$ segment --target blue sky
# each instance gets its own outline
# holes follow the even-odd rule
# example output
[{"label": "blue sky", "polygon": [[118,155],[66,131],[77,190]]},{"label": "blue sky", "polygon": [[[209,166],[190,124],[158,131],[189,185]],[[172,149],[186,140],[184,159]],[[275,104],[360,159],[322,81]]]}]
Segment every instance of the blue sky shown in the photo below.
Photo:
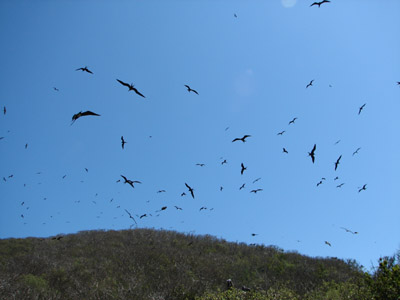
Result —
[{"label": "blue sky", "polygon": [[[400,77],[400,42],[398,38],[400,1],[333,1],[310,8],[311,1],[88,1],[0,1],[0,31],[3,41],[0,50],[0,106],[8,111],[0,117],[1,178],[0,187],[0,237],[48,236],[95,229],[127,229],[133,224],[124,209],[135,215],[149,215],[141,220],[136,216],[138,227],[159,228],[213,235],[232,241],[271,245],[313,256],[330,256],[355,259],[368,269],[381,255],[391,255],[400,248],[399,187],[400,178],[399,141]],[[100,117],[82,117],[71,126],[71,116],[86,109],[98,113]],[[116,79],[131,83],[147,98],[142,98],[118,83]],[[120,175],[143,182],[134,188],[119,181]],[[188,193],[185,182],[195,189],[195,199],[180,194]],[[317,144],[315,165],[307,154]],[[252,135],[245,143],[231,141],[246,134]],[[185,83],[198,91],[199,95],[186,91]],[[74,70],[87,66],[94,74]],[[336,172],[333,164],[341,154],[342,158]],[[341,226],[360,233],[356,235],[345,232]],[[249,192],[257,187],[264,190],[256,194]],[[121,135],[128,143],[121,149]],[[241,162],[248,168],[241,176]],[[313,87],[304,88],[314,78]],[[365,103],[363,111],[358,115],[359,107]],[[366,183],[368,189],[357,192]],[[155,212],[165,205],[166,211]],[[287,124],[296,116],[295,124]],[[360,146],[359,154],[351,155]],[[327,179],[317,186],[322,177]]]}]

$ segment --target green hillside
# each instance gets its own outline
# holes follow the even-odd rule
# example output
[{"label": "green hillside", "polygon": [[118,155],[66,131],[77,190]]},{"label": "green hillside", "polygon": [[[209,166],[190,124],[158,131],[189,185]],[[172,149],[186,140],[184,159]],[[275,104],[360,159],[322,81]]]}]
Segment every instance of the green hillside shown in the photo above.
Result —
[{"label": "green hillside", "polygon": [[[371,275],[366,273],[353,261],[345,261],[334,258],[312,258],[293,252],[286,252],[274,246],[249,245],[229,242],[210,236],[187,235],[175,232],[144,229],[118,231],[93,231],[67,235],[60,238],[33,238],[0,240],[0,299],[211,299],[341,299],[350,295],[352,299],[379,299],[376,282],[391,292],[400,294],[400,288],[395,286],[400,282],[398,261],[393,257],[381,261],[382,267]],[[226,279],[231,279],[234,287],[227,290]],[[242,286],[248,287],[250,291],[241,291]]]}]

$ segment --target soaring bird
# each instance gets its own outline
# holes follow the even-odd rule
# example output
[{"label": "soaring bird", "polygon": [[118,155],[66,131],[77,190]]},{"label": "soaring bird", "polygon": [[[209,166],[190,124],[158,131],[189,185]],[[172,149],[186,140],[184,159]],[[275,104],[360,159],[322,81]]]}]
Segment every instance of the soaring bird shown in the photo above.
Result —
[{"label": "soaring bird", "polygon": [[184,86],[187,88],[188,92],[193,92],[197,94],[198,96],[198,92],[195,90],[190,88],[190,86],[186,85]]},{"label": "soaring bird", "polygon": [[205,166],[205,164],[201,163],[197,163],[196,166],[200,166],[201,167]]},{"label": "soaring bird", "polygon": [[200,208],[199,211],[204,210],[208,209],[206,208],[208,207],[204,207],[204,206]]},{"label": "soaring bird", "polygon": [[341,154],[335,163],[335,171],[336,171],[339,164],[340,160],[342,156]]},{"label": "soaring bird", "polygon": [[28,147],[28,143],[25,144],[25,149],[29,148]]},{"label": "soaring bird", "polygon": [[245,188],[245,183],[243,183],[241,187],[238,189],[240,190],[244,188]]},{"label": "soaring bird", "polygon": [[54,90],[58,92],[60,90],[58,88],[54,87],[53,88]]},{"label": "soaring bird", "polygon": [[177,206],[173,206],[178,210],[182,210],[183,209]]},{"label": "soaring bird", "polygon": [[366,104],[366,103],[362,105],[359,109],[358,115],[360,115],[361,111],[362,111]]},{"label": "soaring bird", "polygon": [[233,140],[232,141],[232,142],[239,141],[239,140],[243,142],[246,142],[246,138],[251,137],[251,135],[245,135],[241,138],[236,138]]},{"label": "soaring bird", "polygon": [[259,235],[255,233],[250,234],[253,236],[253,237]]},{"label": "soaring bird", "polygon": [[134,183],[138,183],[141,184],[141,182],[139,181],[134,181],[127,179],[124,175],[120,175],[124,180],[124,184],[127,183],[132,186],[133,189],[134,187]]},{"label": "soaring bird", "polygon": [[311,80],[306,86],[306,88],[307,88],[313,85],[313,81],[315,80]]},{"label": "soaring bird", "polygon": [[261,177],[260,177],[256,179],[252,182],[253,184],[259,181],[260,179],[261,181]]},{"label": "soaring bird", "polygon": [[323,3],[327,3],[331,2],[328,0],[324,0],[320,2],[315,2],[310,5],[310,7],[316,5],[318,5],[319,8]]},{"label": "soaring bird", "polygon": [[360,148],[357,148],[357,150],[353,152],[353,156],[356,154],[358,154],[358,151],[362,148],[358,147]]},{"label": "soaring bird", "polygon": [[82,67],[75,70],[77,71],[79,70],[87,72],[91,74],[93,74],[93,72],[88,69],[86,65],[85,67]]},{"label": "soaring bird", "polygon": [[130,212],[125,209],[126,213],[130,216],[128,217],[131,218],[135,223],[137,226],[137,223],[133,216],[132,216]]},{"label": "soaring bird", "polygon": [[71,125],[79,118],[85,116],[100,116],[100,115],[90,111],[81,112],[83,111],[80,112],[75,114],[74,114],[72,118],[72,122]]},{"label": "soaring bird", "polygon": [[358,192],[361,192],[362,190],[366,190],[366,185],[368,184],[364,184],[363,187],[359,188]]},{"label": "soaring bird", "polygon": [[254,189],[256,190],[251,190],[250,193],[255,193],[255,194],[260,191],[263,191],[263,189]]},{"label": "soaring bird", "polygon": [[161,190],[157,191],[157,193],[165,193],[167,191],[165,190]]},{"label": "soaring bird", "polygon": [[190,187],[186,182],[185,185],[188,189],[191,194],[192,198],[194,199],[195,198],[194,195],[194,189]]},{"label": "soaring bird", "polygon": [[124,145],[128,142],[125,141],[123,136],[121,136],[121,143],[122,149],[124,149]]},{"label": "soaring bird", "polygon": [[133,84],[129,84],[122,81],[118,79],[116,79],[119,83],[129,88],[129,90],[127,91],[129,91],[133,90],[135,93],[144,98],[146,97],[138,91],[134,86]]},{"label": "soaring bird", "polygon": [[244,171],[247,170],[247,167],[244,166],[242,162],[241,164],[241,175],[243,175]]},{"label": "soaring bird", "polygon": [[358,232],[353,232],[353,231],[343,227],[339,227],[349,233],[356,234],[358,234]]},{"label": "soaring bird", "polygon": [[283,149],[283,153],[289,154],[288,153],[288,152],[284,147]]},{"label": "soaring bird", "polygon": [[227,160],[225,158],[224,161],[221,162],[221,166],[222,165],[227,163]]},{"label": "soaring bird", "polygon": [[345,183],[342,183],[336,186],[337,188],[341,188]]},{"label": "soaring bird", "polygon": [[220,191],[223,191],[223,186],[220,186]]},{"label": "soaring bird", "polygon": [[186,194],[187,193],[183,192],[181,193],[181,197],[184,196],[186,196]]},{"label": "soaring bird", "polygon": [[331,244],[327,241],[325,241],[325,244],[331,247]]},{"label": "soaring bird", "polygon": [[140,216],[140,219],[144,218],[142,217],[147,217],[147,214],[144,214]]},{"label": "soaring bird", "polygon": [[3,109],[3,114],[6,115],[7,109],[6,111],[6,106],[4,106]]},{"label": "soaring bird", "polygon": [[292,119],[289,123],[289,125],[292,124],[294,124],[296,119],[298,118],[296,117]]},{"label": "soaring bird", "polygon": [[284,132],[285,134],[285,130],[284,130],[280,132],[276,135],[283,135]]},{"label": "soaring bird", "polygon": [[316,144],[314,144],[314,146],[312,150],[307,154],[311,157],[313,164],[315,161],[315,156]]}]

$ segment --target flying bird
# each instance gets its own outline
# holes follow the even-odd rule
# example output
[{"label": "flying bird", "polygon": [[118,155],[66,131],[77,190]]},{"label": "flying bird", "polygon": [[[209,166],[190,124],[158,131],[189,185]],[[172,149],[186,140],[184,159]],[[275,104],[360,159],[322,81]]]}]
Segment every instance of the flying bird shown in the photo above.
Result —
[{"label": "flying bird", "polygon": [[243,183],[241,187],[238,189],[240,190],[244,188],[245,188],[245,183]]},{"label": "flying bird", "polygon": [[88,172],[88,170],[89,169],[85,168],[85,171]]},{"label": "flying bird", "polygon": [[315,80],[311,80],[306,86],[306,88],[307,88],[313,85],[313,81]]},{"label": "flying bird", "polygon": [[196,166],[200,166],[201,167],[205,166],[205,164],[201,163],[197,163]]},{"label": "flying bird", "polygon": [[54,87],[53,88],[54,90],[58,92],[60,90],[58,88]]},{"label": "flying bird", "polygon": [[358,115],[360,115],[361,111],[362,111],[366,104],[366,103],[362,105],[359,109]]},{"label": "flying bird", "polygon": [[324,0],[320,2],[315,2],[310,5],[310,7],[316,5],[318,5],[319,8],[323,3],[327,3],[331,2],[328,0]]},{"label": "flying bird", "polygon": [[72,122],[71,125],[79,118],[85,116],[100,116],[100,115],[90,111],[81,112],[83,111],[80,112],[75,114],[74,114],[72,118]]},{"label": "flying bird", "polygon": [[144,214],[140,216],[140,219],[144,218],[142,217],[147,217],[147,214]]},{"label": "flying bird", "polygon": [[241,164],[241,175],[243,175],[244,171],[247,170],[247,167],[244,166],[242,162]]},{"label": "flying bird", "polygon": [[121,175],[120,175],[124,180],[124,184],[127,183],[132,186],[133,189],[134,187],[134,183],[138,183],[141,184],[141,182],[139,181],[133,181],[126,178],[125,176]]},{"label": "flying bird", "polygon": [[368,184],[364,184],[363,187],[359,188],[358,192],[361,192],[362,190],[366,190],[366,185]]},{"label": "flying bird", "polygon": [[177,206],[173,206],[178,210],[182,210],[183,209]]},{"label": "flying bird", "polygon": [[337,188],[341,188],[345,183],[342,183],[336,186]]},{"label": "flying bird", "polygon": [[188,189],[191,194],[192,198],[194,199],[195,198],[194,195],[194,189],[190,187],[186,182],[185,185]]},{"label": "flying bird", "polygon": [[146,97],[138,91],[134,86],[133,84],[129,84],[122,81],[118,79],[116,79],[119,83],[129,88],[129,90],[127,91],[129,91],[133,90],[135,93],[144,98]]},{"label": "flying bird", "polygon": [[190,88],[190,86],[186,85],[184,86],[187,88],[188,92],[193,92],[197,94],[198,96],[198,92],[195,90]]},{"label": "flying bird", "polygon": [[29,148],[28,147],[28,143],[25,144],[25,149]]},{"label": "flying bird", "polygon": [[7,109],[6,111],[6,106],[4,106],[3,110],[3,114],[6,115]]},{"label": "flying bird", "polygon": [[289,154],[288,153],[288,152],[284,147],[283,149],[283,153]]},{"label": "flying bird", "polygon": [[400,81],[398,81],[397,84],[398,85],[400,86]]},{"label": "flying bird", "polygon": [[339,227],[349,233],[356,234],[358,234],[358,232],[353,232],[353,231],[343,227]]},{"label": "flying bird", "polygon": [[186,196],[186,194],[187,193],[183,192],[181,193],[181,197],[184,196]]},{"label": "flying bird", "polygon": [[157,191],[157,193],[165,193],[167,191],[165,190],[161,190]]},{"label": "flying bird", "polygon": [[261,181],[261,177],[260,177],[256,179],[252,182],[253,184],[259,181],[260,179]]},{"label": "flying bird", "polygon": [[93,72],[88,69],[86,65],[85,67],[82,67],[75,70],[77,71],[79,70],[87,72],[91,74],[93,74]]},{"label": "flying bird", "polygon": [[335,142],[334,145],[338,145],[336,144],[340,143],[341,140],[339,140]]},{"label": "flying bird", "polygon": [[357,148],[357,150],[353,152],[353,156],[356,154],[358,154],[358,151],[362,148],[358,147],[360,148]]},{"label": "flying bird", "polygon": [[284,132],[285,134],[285,130],[284,130],[280,132],[276,135],[283,135]]},{"label": "flying bird", "polygon": [[292,119],[289,123],[289,125],[292,124],[294,124],[296,119],[298,118],[296,117]]},{"label": "flying bird", "polygon": [[307,154],[311,157],[313,164],[315,161],[315,156],[316,144],[314,144],[314,146],[312,150]]},{"label": "flying bird", "polygon": [[263,189],[254,189],[256,190],[251,190],[250,193],[255,193],[255,194],[260,191],[263,191]]},{"label": "flying bird", "polygon": [[237,14],[235,13],[234,12],[234,17],[237,18]]},{"label": "flying bird", "polygon": [[337,175],[334,179],[334,180],[338,180],[339,178]]},{"label": "flying bird", "polygon": [[220,186],[220,191],[222,191],[223,190],[223,186]]},{"label": "flying bird", "polygon": [[208,207],[201,207],[199,210],[199,211],[204,210],[208,209],[206,208]]},{"label": "flying bird", "polygon": [[245,135],[241,138],[236,138],[233,140],[232,141],[232,142],[239,141],[239,140],[243,142],[246,142],[246,138],[251,137],[251,135]]},{"label": "flying bird", "polygon": [[323,181],[321,180],[317,183],[316,187],[317,185],[317,187],[323,183]]},{"label": "flying bird", "polygon": [[163,211],[167,209],[167,206],[163,206],[160,210],[156,211],[157,212]]},{"label": "flying bird", "polygon": [[327,241],[325,241],[325,244],[331,247],[331,244]]},{"label": "flying bird", "polygon": [[250,234],[253,236],[253,237],[259,235],[255,233]]},{"label": "flying bird", "polygon": [[339,164],[340,160],[342,156],[341,154],[335,163],[335,171],[336,171]]},{"label": "flying bird", "polygon": [[221,166],[222,165],[227,163],[227,160],[225,158],[224,161],[221,162]]},{"label": "flying bird", "polygon": [[132,216],[130,212],[125,209],[126,213],[130,216],[128,217],[131,218],[135,223],[137,226],[137,223],[133,216]]},{"label": "flying bird", "polygon": [[124,149],[124,145],[128,142],[125,141],[123,136],[121,136],[121,143],[122,149]]}]

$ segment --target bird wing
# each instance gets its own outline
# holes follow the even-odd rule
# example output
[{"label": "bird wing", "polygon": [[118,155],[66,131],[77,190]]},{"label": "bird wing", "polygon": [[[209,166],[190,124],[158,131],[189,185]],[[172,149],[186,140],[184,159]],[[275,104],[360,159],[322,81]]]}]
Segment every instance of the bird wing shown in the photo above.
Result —
[{"label": "bird wing", "polygon": [[132,89],[136,92],[135,93],[143,97],[144,99],[145,97],[145,96],[139,92],[136,88],[134,88]]},{"label": "bird wing", "polygon": [[81,112],[81,116],[90,116],[88,115],[95,116],[100,116],[100,115],[95,113],[91,111],[86,111],[82,113]]},{"label": "bird wing", "polygon": [[236,138],[233,140],[231,141],[234,142],[242,139]]},{"label": "bird wing", "polygon": [[93,74],[93,72],[86,68],[85,71],[89,73]]},{"label": "bird wing", "polygon": [[191,91],[192,91],[198,95],[198,92],[195,90],[191,89]]},{"label": "bird wing", "polygon": [[125,86],[130,87],[130,85],[118,79],[116,79],[119,83]]}]

